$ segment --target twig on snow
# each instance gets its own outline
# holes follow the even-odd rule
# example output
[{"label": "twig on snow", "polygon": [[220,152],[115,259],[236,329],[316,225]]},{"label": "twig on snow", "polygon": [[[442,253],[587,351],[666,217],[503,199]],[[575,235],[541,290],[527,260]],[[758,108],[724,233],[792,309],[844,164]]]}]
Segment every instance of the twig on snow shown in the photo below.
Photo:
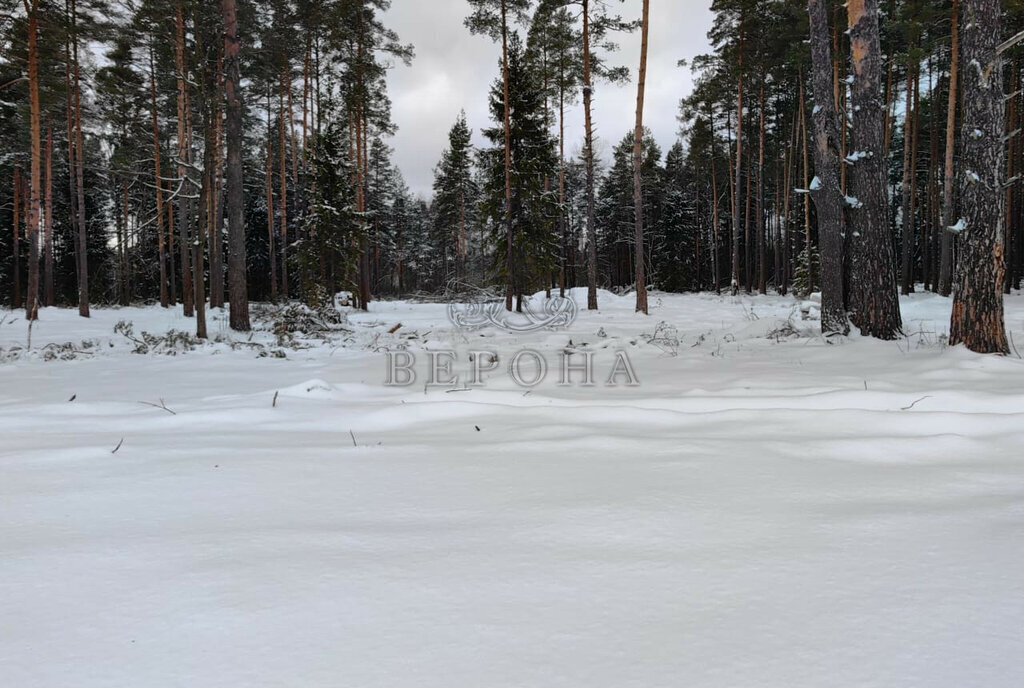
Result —
[{"label": "twig on snow", "polygon": [[900,408],[905,411],[914,408],[918,403],[932,397],[930,396],[923,396],[912,403],[908,406]]},{"label": "twig on snow", "polygon": [[177,415],[176,412],[168,408],[165,403],[161,397],[159,404],[143,401],[137,403],[161,409],[173,415]]}]

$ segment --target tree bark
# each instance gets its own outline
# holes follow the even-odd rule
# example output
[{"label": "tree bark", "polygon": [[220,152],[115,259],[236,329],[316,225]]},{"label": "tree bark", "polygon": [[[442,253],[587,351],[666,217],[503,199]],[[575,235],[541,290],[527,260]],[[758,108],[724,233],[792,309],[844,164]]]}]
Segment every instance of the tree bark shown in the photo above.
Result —
[{"label": "tree bark", "polygon": [[913,150],[912,139],[914,104],[913,90],[915,69],[909,63],[907,67],[904,124],[904,135],[903,166],[901,188],[902,197],[901,208],[902,221],[901,226],[902,241],[901,272],[902,277],[901,292],[905,295],[910,294],[913,289],[912,260],[914,228],[913,215],[913,199],[911,191],[911,182],[913,162],[912,155]]},{"label": "tree bark", "polygon": [[843,201],[839,179],[839,151],[838,114],[835,106],[837,99],[829,96],[832,58],[828,38],[828,23],[827,0],[809,0],[810,31],[813,69],[812,83],[815,105],[812,116],[814,127],[814,162],[817,184],[812,186],[810,193],[817,210],[819,241],[821,249],[821,270],[822,304],[821,325],[823,334],[848,334],[849,324],[844,305],[843,284]]},{"label": "tree bark", "polygon": [[15,167],[13,174],[13,233],[12,244],[13,258],[12,277],[13,285],[12,302],[11,306],[12,310],[20,308],[24,302],[21,287],[20,252],[20,230],[22,202],[21,194],[23,185],[20,168]]},{"label": "tree bark", "polygon": [[951,322],[950,345],[964,344],[972,351],[982,353],[1009,353],[1004,323],[1002,286],[1005,274],[1004,245],[1004,215],[1002,205],[1004,110],[1002,90],[1002,63],[995,47],[1000,43],[1001,11],[999,0],[963,0],[963,59],[968,66],[963,75],[963,118],[960,140],[961,171],[958,182],[963,212],[956,228],[962,227],[963,249],[958,268]]},{"label": "tree bark", "polygon": [[585,120],[585,134],[584,151],[586,175],[587,214],[586,218],[587,248],[588,310],[598,310],[597,290],[597,248],[595,220],[596,209],[595,190],[595,178],[593,142],[592,101],[592,77],[591,70],[589,0],[582,0],[583,34],[583,97]]},{"label": "tree bark", "polygon": [[643,0],[641,50],[637,95],[636,118],[633,147],[633,169],[635,221],[635,259],[636,311],[648,314],[648,304],[645,267],[643,191],[642,181],[643,147],[644,130],[643,123],[648,47],[649,23],[649,0]]},{"label": "tree bark", "polygon": [[757,176],[757,182],[756,223],[755,227],[756,237],[755,241],[756,247],[758,271],[757,276],[757,290],[759,294],[766,294],[767,276],[765,245],[764,202],[764,170],[766,123],[764,78],[762,82],[759,95],[759,146]]},{"label": "tree bark", "polygon": [[43,236],[44,262],[43,280],[44,284],[44,305],[51,308],[55,302],[54,282],[53,241],[53,186],[52,182],[53,132],[52,123],[48,127],[45,157],[45,198],[43,222],[44,230]]},{"label": "tree bark", "polygon": [[30,108],[30,144],[31,148],[29,202],[29,208],[27,216],[26,237],[29,244],[28,267],[28,277],[25,303],[26,319],[32,321],[38,319],[39,279],[39,250],[38,235],[41,217],[41,119],[39,95],[38,44],[38,0],[25,0],[24,4],[27,18],[28,76]]},{"label": "tree bark", "polygon": [[288,261],[287,178],[287,151],[285,130],[285,116],[283,92],[285,84],[285,77],[283,72],[280,79],[279,106],[279,185],[280,228],[279,235],[281,260],[280,283],[281,296],[286,300],[289,298]]},{"label": "tree bark", "polygon": [[864,335],[886,340],[894,339],[900,335],[902,328],[894,263],[892,238],[888,222],[884,156],[884,105],[881,95],[881,52],[879,36],[877,0],[849,0],[847,7],[853,74],[851,101],[853,112],[852,148],[857,159],[850,172],[851,207],[848,217],[852,254],[851,264],[850,301],[853,322]]},{"label": "tree bark", "polygon": [[739,23],[738,85],[736,143],[736,152],[734,172],[735,176],[733,190],[734,194],[732,212],[732,263],[731,292],[733,296],[737,295],[739,289],[740,275],[740,247],[741,233],[740,202],[742,190],[743,119],[743,90],[744,26],[744,16],[741,11]]},{"label": "tree bark", "polygon": [[[506,266],[507,285],[506,290],[506,310],[511,312],[516,281],[515,276],[516,267],[513,252],[512,215],[511,146],[510,97],[509,81],[507,7],[505,0],[501,0],[502,65],[503,79],[503,93],[504,105],[503,116],[504,138],[505,192]],[[584,30],[586,30],[586,17],[584,17]]]},{"label": "tree bark", "polygon": [[160,282],[159,289],[161,306],[167,308],[169,304],[167,282],[166,248],[165,239],[163,185],[161,167],[161,159],[155,78],[154,53],[151,45],[149,52],[150,74],[150,98],[154,159],[154,180],[156,200],[156,220],[158,243],[159,276]]},{"label": "tree bark", "polygon": [[[235,0],[223,0],[222,9],[225,31],[224,54],[225,67],[226,127],[227,143],[226,196],[228,231],[228,253],[229,323],[232,330],[248,332],[251,328],[249,310],[246,266],[247,267],[243,205],[244,199],[242,157],[243,135],[243,98],[241,90],[240,65],[240,43]],[[272,220],[272,199],[268,198],[268,212]]]},{"label": "tree bark", "polygon": [[78,53],[77,12],[75,0],[70,1],[71,18],[71,28],[73,59],[74,68],[73,73],[75,148],[76,208],[78,231],[78,272],[79,317],[90,317],[89,294],[88,250],[84,188],[84,169],[85,161],[81,107],[80,66]]},{"label": "tree bark", "polygon": [[177,170],[179,187],[183,193],[179,195],[177,217],[179,232],[179,265],[181,274],[183,315],[191,318],[194,313],[194,290],[191,266],[190,247],[191,243],[189,200],[186,196],[190,196],[195,192],[190,187],[187,165],[190,147],[187,128],[188,108],[188,100],[184,53],[185,41],[184,17],[182,4],[179,0],[176,6],[176,38],[175,55],[177,75]]}]

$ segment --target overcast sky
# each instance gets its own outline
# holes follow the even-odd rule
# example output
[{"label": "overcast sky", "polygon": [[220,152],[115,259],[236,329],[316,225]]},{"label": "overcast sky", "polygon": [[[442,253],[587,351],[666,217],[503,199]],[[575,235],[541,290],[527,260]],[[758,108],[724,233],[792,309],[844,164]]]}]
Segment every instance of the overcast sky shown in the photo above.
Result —
[{"label": "overcast sky", "polygon": [[[414,193],[430,197],[433,169],[447,143],[447,133],[462,108],[466,111],[469,125],[474,131],[474,144],[483,145],[480,129],[489,125],[486,102],[489,85],[498,76],[499,46],[483,36],[474,36],[462,25],[469,6],[465,0],[395,0],[384,21],[398,32],[403,42],[414,44],[417,55],[411,67],[398,64],[389,73],[389,90],[393,103],[393,118],[400,131],[388,142],[395,150],[394,158]],[[652,0],[645,120],[665,152],[676,139],[678,100],[691,91],[690,71],[676,67],[679,60],[708,52],[706,35],[712,19],[706,0]],[[638,33],[621,37],[621,50],[608,61],[629,66],[633,75],[632,84],[619,87],[597,84],[593,108],[598,151],[604,156],[633,127],[635,115],[635,82],[639,61],[640,42]],[[583,146],[583,118],[580,106],[567,116],[567,154],[576,154]],[[612,0],[626,18],[640,18],[641,0],[627,0],[620,5]]]}]

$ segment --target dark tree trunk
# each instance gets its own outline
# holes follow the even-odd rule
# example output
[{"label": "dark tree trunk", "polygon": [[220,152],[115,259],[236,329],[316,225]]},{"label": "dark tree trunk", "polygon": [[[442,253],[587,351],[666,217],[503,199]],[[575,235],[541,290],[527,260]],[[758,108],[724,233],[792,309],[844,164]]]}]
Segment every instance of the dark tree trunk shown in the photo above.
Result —
[{"label": "dark tree trunk", "polygon": [[76,203],[75,203],[77,226],[78,260],[78,281],[79,313],[80,317],[90,317],[89,296],[89,279],[84,187],[84,167],[85,163],[81,107],[80,68],[78,52],[77,19],[76,0],[70,1],[73,62],[74,68],[73,72],[75,151]]},{"label": "dark tree trunk", "polygon": [[155,71],[153,50],[151,46],[149,53],[150,71],[150,101],[154,156],[154,182],[156,198],[156,221],[158,240],[159,284],[160,302],[162,307],[166,308],[169,304],[167,284],[167,267],[164,216],[163,187],[161,168],[161,158],[155,80]]},{"label": "dark tree trunk", "polygon": [[[223,0],[222,8],[225,30],[224,58],[225,64],[226,127],[227,141],[226,196],[228,231],[228,270],[230,321],[230,328],[237,331],[247,331],[251,329],[249,313],[246,264],[245,228],[243,210],[242,149],[243,103],[241,90],[239,57],[240,49],[235,0]],[[272,209],[268,205],[268,212],[272,214]]]},{"label": "dark tree trunk", "polygon": [[48,127],[45,157],[45,197],[43,219],[43,245],[44,253],[43,260],[44,306],[52,307],[55,302],[54,282],[53,241],[53,186],[52,182],[53,132],[51,123]]},{"label": "dark tree trunk", "polygon": [[819,242],[821,248],[822,332],[826,334],[833,333],[846,334],[850,331],[843,298],[843,199],[839,183],[840,145],[838,127],[839,122],[832,90],[832,59],[828,36],[828,21],[827,0],[809,0],[810,31],[813,66],[813,90],[815,105],[812,117],[814,124],[814,162],[817,184],[809,191],[817,210]]},{"label": "dark tree trunk", "polygon": [[649,25],[649,0],[643,0],[642,21],[641,56],[639,74],[633,148],[633,168],[635,223],[635,263],[636,311],[648,314],[648,304],[645,267],[643,194],[642,179],[643,149],[643,119],[646,78]]},{"label": "dark tree trunk", "polygon": [[884,154],[884,105],[881,94],[881,53],[879,37],[877,0],[848,0],[847,9],[850,32],[853,79],[851,90],[851,104],[853,111],[852,149],[858,158],[850,171],[850,209],[848,220],[852,250],[850,292],[850,303],[853,322],[864,335],[891,341],[901,334],[902,326],[894,264],[894,249],[888,220]]},{"label": "dark tree trunk", "polygon": [[740,202],[742,190],[743,116],[743,59],[744,45],[743,22],[744,18],[741,13],[739,30],[740,32],[739,43],[737,119],[736,142],[736,153],[734,175],[732,217],[732,251],[731,292],[734,297],[738,293],[740,280],[740,244],[742,231],[740,213]]},{"label": "dark tree trunk", "polygon": [[[187,123],[188,115],[188,85],[186,79],[184,53],[185,39],[184,18],[182,4],[179,0],[176,10],[176,49],[175,53],[178,91],[177,100],[177,181],[185,196],[191,196],[196,192],[190,185],[188,174],[189,144]],[[190,200],[180,196],[178,203],[177,219],[179,230],[179,265],[181,272],[183,314],[187,317],[192,317],[194,312],[194,291],[189,247],[191,242],[190,231],[191,214],[189,210]]]},{"label": "dark tree trunk", "polygon": [[21,286],[20,253],[20,214],[22,206],[22,181],[20,169],[15,166],[13,176],[13,229],[12,248],[13,256],[12,275],[13,289],[11,306],[12,310],[20,308],[23,302]]},{"label": "dark tree trunk", "polygon": [[[508,31],[506,1],[502,0],[501,5],[502,67],[504,109],[503,114],[504,142],[505,205],[506,257],[506,310],[512,311],[513,295],[516,283],[515,274],[516,267],[513,254],[512,215],[511,139],[508,45],[507,35]],[[586,28],[586,18],[583,24]]]},{"label": "dark tree trunk", "polygon": [[37,45],[38,31],[37,2],[32,2],[31,7],[27,1],[25,7],[28,18],[28,73],[30,108],[30,143],[31,147],[30,176],[27,222],[25,235],[29,244],[28,259],[28,277],[25,304],[26,320],[36,320],[38,316],[39,282],[39,254],[38,237],[41,215],[41,117],[39,91],[38,49]]},{"label": "dark tree trunk", "polygon": [[1002,286],[1005,274],[1004,245],[1004,217],[1002,205],[1004,106],[1002,91],[1002,64],[996,48],[1000,41],[1001,11],[999,0],[963,0],[963,38],[962,51],[965,64],[972,66],[963,72],[963,118],[960,140],[961,173],[958,178],[962,209],[961,218],[954,227],[962,230],[963,248],[957,272],[950,335],[950,345],[962,344],[979,353],[1009,353],[1004,323]]},{"label": "dark tree trunk", "polygon": [[757,196],[756,213],[757,217],[755,227],[756,235],[757,269],[757,289],[759,294],[766,294],[767,284],[767,272],[765,246],[764,200],[764,170],[765,148],[765,91],[762,78],[762,84],[759,95],[759,146],[757,176]]},{"label": "dark tree trunk", "polygon": [[586,214],[587,250],[588,310],[598,309],[597,290],[597,251],[595,217],[596,209],[595,193],[592,109],[592,85],[590,41],[589,0],[582,0],[583,34],[583,97],[585,120],[585,135],[584,152],[586,172],[586,185],[587,205]]},{"label": "dark tree trunk", "polygon": [[911,65],[907,66],[905,111],[904,116],[903,167],[901,187],[902,198],[901,207],[902,222],[901,233],[901,274],[902,278],[901,291],[905,296],[913,291],[913,280],[912,263],[914,228],[914,202],[912,190],[912,177],[914,173],[914,152],[912,142],[913,138],[912,133],[915,104],[914,94],[915,68]]}]

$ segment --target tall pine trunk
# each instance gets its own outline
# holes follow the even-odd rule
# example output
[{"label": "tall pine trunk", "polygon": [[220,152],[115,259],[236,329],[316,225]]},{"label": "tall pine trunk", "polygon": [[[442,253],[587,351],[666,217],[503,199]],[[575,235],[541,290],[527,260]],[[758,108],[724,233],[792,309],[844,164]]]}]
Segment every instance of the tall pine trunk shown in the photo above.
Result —
[{"label": "tall pine trunk", "polygon": [[43,261],[44,306],[51,307],[55,304],[54,278],[53,233],[53,172],[52,168],[53,148],[53,131],[52,124],[48,124],[45,158],[45,197],[43,221],[43,248],[44,252]]},{"label": "tall pine trunk", "polygon": [[812,82],[815,105],[812,116],[814,124],[814,164],[817,183],[809,190],[817,210],[819,242],[821,249],[822,333],[848,334],[849,326],[844,304],[843,285],[843,198],[839,181],[840,147],[836,99],[831,92],[831,73],[832,58],[828,38],[828,21],[827,0],[809,0],[810,32],[813,67],[813,78]]},{"label": "tall pine trunk", "polygon": [[506,294],[506,310],[511,311],[516,282],[516,267],[514,255],[512,224],[511,133],[508,46],[508,22],[506,1],[501,0],[501,19],[503,98],[504,105],[503,114],[504,142],[505,208],[506,252],[506,275],[507,279]]},{"label": "tall pine trunk", "polygon": [[637,94],[636,117],[633,147],[633,185],[635,216],[635,257],[636,311],[648,314],[648,302],[646,285],[644,235],[643,188],[642,184],[643,142],[644,134],[643,123],[648,47],[649,23],[649,0],[643,0],[642,21],[641,53]]},{"label": "tall pine trunk", "polygon": [[13,234],[12,241],[13,263],[12,267],[13,289],[11,306],[12,310],[20,308],[23,303],[23,297],[21,287],[20,250],[20,230],[22,202],[22,189],[23,185],[20,168],[15,167],[13,174]]},{"label": "tall pine trunk", "polygon": [[963,0],[963,60],[971,67],[963,72],[963,117],[960,139],[961,172],[958,177],[962,209],[961,218],[954,227],[962,232],[963,248],[958,268],[951,322],[950,345],[964,344],[973,351],[981,353],[1009,353],[1003,310],[1003,282],[1005,274],[1004,243],[1004,215],[1002,205],[1004,110],[1001,57],[996,52],[1002,26],[1000,0]]},{"label": "tall pine trunk", "polygon": [[755,228],[756,233],[757,273],[757,290],[759,294],[766,294],[767,280],[767,274],[765,243],[764,202],[764,172],[766,123],[764,78],[762,82],[759,95],[759,151],[758,156],[757,179],[756,223]]},{"label": "tall pine trunk", "polygon": [[[227,148],[226,193],[228,231],[228,255],[229,321],[231,329],[238,331],[247,331],[251,329],[249,311],[246,266],[246,254],[243,197],[242,141],[243,111],[240,71],[240,43],[235,0],[223,0],[222,6],[225,34],[224,50]],[[272,203],[268,203],[268,212],[272,219]]]},{"label": "tall pine trunk", "polygon": [[586,191],[587,201],[586,216],[587,250],[588,311],[598,309],[597,288],[597,244],[595,220],[596,209],[595,190],[595,170],[593,144],[592,100],[592,71],[591,66],[589,0],[582,0],[583,34],[583,97],[585,121],[585,134],[584,151],[586,174]]},{"label": "tall pine trunk", "polygon": [[281,261],[280,284],[281,295],[286,301],[289,297],[288,260],[288,236],[287,189],[287,149],[285,131],[285,116],[283,92],[285,85],[285,75],[283,71],[280,80],[279,103],[279,195],[280,219],[280,227],[279,236]]},{"label": "tall pine trunk", "polygon": [[150,74],[150,103],[154,158],[154,181],[156,200],[156,219],[158,246],[159,278],[160,282],[159,289],[161,306],[165,308],[169,305],[167,282],[167,268],[164,215],[163,185],[161,167],[161,159],[155,78],[154,53],[151,45],[149,52]]},{"label": "tall pine trunk", "polygon": [[73,88],[75,144],[75,184],[76,200],[75,205],[77,226],[78,258],[77,262],[79,307],[79,317],[90,317],[89,292],[88,248],[84,188],[84,173],[85,159],[83,137],[80,78],[81,74],[78,51],[77,18],[76,0],[70,0],[71,22],[71,36],[73,59]]},{"label": "tall pine trunk", "polygon": [[184,193],[179,195],[177,217],[179,232],[179,264],[181,276],[183,314],[187,317],[192,317],[194,313],[194,290],[189,246],[191,245],[189,199],[181,196],[190,196],[194,194],[188,174],[189,147],[187,123],[188,115],[188,87],[184,55],[185,41],[184,17],[182,3],[179,1],[176,7],[176,35],[175,56],[177,75],[177,182]]},{"label": "tall pine trunk", "polygon": [[29,244],[28,261],[28,277],[25,302],[26,320],[36,320],[38,316],[39,282],[39,247],[38,238],[41,216],[41,120],[39,93],[38,43],[38,0],[25,0],[25,7],[27,18],[28,75],[30,108],[30,143],[31,147],[29,201],[29,207],[27,216],[26,237]]},{"label": "tall pine trunk", "polygon": [[911,181],[913,173],[913,134],[915,67],[908,63],[907,68],[905,97],[903,166],[901,188],[902,197],[901,208],[902,223],[901,232],[901,272],[902,278],[901,291],[905,296],[913,291],[912,256],[913,252],[914,221],[912,185]]},{"label": "tall pine trunk", "polygon": [[731,292],[734,297],[738,293],[740,280],[740,247],[741,233],[740,202],[742,190],[743,119],[743,89],[744,25],[744,17],[741,11],[739,23],[739,46],[737,100],[736,152],[734,172],[732,218],[732,261]]},{"label": "tall pine trunk", "polygon": [[900,335],[902,328],[895,271],[893,242],[887,218],[888,201],[886,191],[884,148],[884,108],[881,91],[882,59],[879,36],[877,0],[848,0],[847,11],[850,34],[853,83],[851,87],[852,125],[852,148],[857,159],[849,174],[850,200],[848,227],[851,234],[851,262],[850,301],[852,320],[864,335],[886,340],[894,339]]}]

